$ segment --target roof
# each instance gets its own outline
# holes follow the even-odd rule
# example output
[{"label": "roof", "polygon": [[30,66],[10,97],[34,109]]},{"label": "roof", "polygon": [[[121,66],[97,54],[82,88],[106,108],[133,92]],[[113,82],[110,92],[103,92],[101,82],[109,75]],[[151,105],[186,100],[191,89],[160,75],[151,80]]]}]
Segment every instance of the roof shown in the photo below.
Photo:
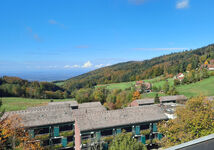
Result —
[{"label": "roof", "polygon": [[144,99],[134,100],[140,105],[153,104],[154,104],[154,98],[146,98],[148,99]]},{"label": "roof", "polygon": [[43,126],[53,124],[59,124],[63,123],[74,122],[76,116],[80,116],[88,113],[95,112],[106,111],[105,107],[100,104],[102,103],[96,102],[92,102],[90,105],[89,103],[79,104],[79,108],[77,109],[71,109],[70,105],[75,104],[75,101],[71,102],[73,103],[65,102],[66,103],[60,102],[54,102],[49,105],[36,107],[31,107],[26,110],[18,111],[13,111],[5,113],[4,117],[8,116],[9,115],[15,115],[15,114],[19,115],[22,120],[22,125],[23,123],[24,127],[30,127]]},{"label": "roof", "polygon": [[163,102],[167,102],[181,100],[187,100],[187,97],[183,95],[177,95],[173,96],[164,96],[160,97],[160,101]]},{"label": "roof", "polygon": [[[193,149],[192,150],[196,148],[197,147],[199,148],[197,149],[204,148],[202,149],[207,149],[208,147],[205,146],[213,146],[209,149],[213,149],[213,147],[214,134],[210,134],[210,135],[199,138],[188,142],[183,143],[179,145],[174,146],[166,149],[164,150],[176,150],[187,149],[185,150],[189,149]],[[209,145],[211,144],[207,142],[210,141],[212,142],[212,145]],[[192,147],[192,146],[196,146],[196,147]]]},{"label": "roof", "polygon": [[52,107],[46,106],[48,107],[42,106],[41,108],[37,107],[35,108],[31,108],[27,110],[19,111],[8,112],[4,115],[15,115],[15,114],[19,115],[22,120],[22,125],[23,123],[24,127],[28,127],[43,126],[51,124],[58,124],[62,123],[73,122],[74,120],[71,109],[70,109],[69,105],[62,105],[59,107]]},{"label": "roof", "polygon": [[77,101],[73,101],[75,100],[71,101],[67,101],[59,102],[51,102],[47,104],[50,105],[56,105],[65,104],[69,104],[71,106],[78,106],[78,105]]},{"label": "roof", "polygon": [[99,107],[103,105],[99,102],[87,102],[89,103],[85,103],[79,104],[79,108],[85,108],[88,107],[86,108],[91,107]]},{"label": "roof", "polygon": [[163,120],[167,120],[168,118],[164,113],[162,109],[157,105],[150,105],[148,106],[132,107],[128,107],[123,109],[106,111],[101,112],[89,113],[85,115],[76,118],[77,124],[81,132],[82,131],[87,131],[99,129],[114,127],[119,126],[135,124],[140,123],[158,121]]}]

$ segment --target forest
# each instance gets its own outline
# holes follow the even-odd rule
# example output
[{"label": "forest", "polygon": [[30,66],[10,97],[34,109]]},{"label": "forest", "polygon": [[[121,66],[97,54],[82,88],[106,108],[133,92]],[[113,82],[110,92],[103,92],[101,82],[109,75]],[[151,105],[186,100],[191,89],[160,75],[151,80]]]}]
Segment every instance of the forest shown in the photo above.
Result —
[{"label": "forest", "polygon": [[61,87],[58,86],[53,83],[49,82],[40,82],[36,81],[30,82],[17,77],[12,77],[4,76],[0,78],[0,96],[3,97],[22,97],[44,99],[57,99],[68,98],[69,96],[69,92]]},{"label": "forest", "polygon": [[192,50],[175,53],[154,58],[149,60],[141,61],[133,61],[122,63],[117,64],[110,66],[98,69],[70,79],[64,81],[63,87],[66,89],[71,90],[85,88],[89,88],[101,84],[117,83],[124,82],[141,80],[146,79],[151,79],[161,75],[169,75],[173,76],[181,72],[186,72],[191,65],[191,70],[195,70],[199,68],[204,62],[209,60],[214,59],[214,44],[208,46]]}]

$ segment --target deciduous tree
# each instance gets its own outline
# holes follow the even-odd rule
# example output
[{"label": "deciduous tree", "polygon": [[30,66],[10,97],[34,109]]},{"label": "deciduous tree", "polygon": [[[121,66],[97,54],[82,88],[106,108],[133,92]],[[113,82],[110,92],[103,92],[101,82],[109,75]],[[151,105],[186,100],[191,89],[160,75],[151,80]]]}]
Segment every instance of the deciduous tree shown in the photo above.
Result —
[{"label": "deciduous tree", "polygon": [[177,108],[176,114],[177,118],[166,122],[165,121],[159,124],[159,132],[163,133],[165,136],[162,140],[161,142],[163,147],[168,147],[186,142],[204,136],[214,133],[214,115],[213,102],[211,102],[207,100],[205,100],[205,97],[199,96],[201,97],[193,98],[187,101],[186,106],[184,107]]}]

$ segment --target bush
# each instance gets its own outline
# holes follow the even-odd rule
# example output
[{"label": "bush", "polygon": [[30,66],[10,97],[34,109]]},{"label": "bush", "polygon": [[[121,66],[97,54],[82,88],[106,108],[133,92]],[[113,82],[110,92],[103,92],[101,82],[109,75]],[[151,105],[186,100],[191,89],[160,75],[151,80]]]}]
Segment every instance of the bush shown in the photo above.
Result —
[{"label": "bush", "polygon": [[74,134],[74,130],[70,130],[72,131],[68,131],[60,132],[60,136],[68,137],[69,136],[73,136]]}]

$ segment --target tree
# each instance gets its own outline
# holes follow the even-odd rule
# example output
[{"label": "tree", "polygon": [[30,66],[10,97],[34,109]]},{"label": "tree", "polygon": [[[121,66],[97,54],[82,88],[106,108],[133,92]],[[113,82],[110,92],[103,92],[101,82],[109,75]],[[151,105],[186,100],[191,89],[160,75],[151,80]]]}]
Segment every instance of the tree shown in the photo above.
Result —
[{"label": "tree", "polygon": [[85,88],[87,89],[81,89],[77,91],[75,97],[78,103],[91,102],[92,100],[92,96],[93,90],[89,88]]},{"label": "tree", "polygon": [[163,86],[163,90],[165,94],[166,92],[166,95],[169,90],[169,85],[168,81],[166,81]]},{"label": "tree", "polygon": [[133,94],[132,100],[140,99],[141,97],[140,92],[139,91],[135,91]]},{"label": "tree", "polygon": [[13,149],[24,149],[29,150],[29,149],[33,150],[44,149],[40,147],[40,143],[34,139],[30,137],[27,131],[27,130],[24,129],[22,124],[21,122],[21,118],[17,115],[11,115],[13,116],[9,116],[2,121],[1,120],[0,127],[0,149],[4,150]]},{"label": "tree", "polygon": [[180,84],[180,81],[177,79],[175,79],[174,82],[174,86],[176,86]]},{"label": "tree", "polygon": [[147,149],[145,145],[139,142],[135,139],[132,136],[132,134],[126,133],[124,131],[120,134],[116,135],[111,144],[110,145],[109,150],[145,150]]},{"label": "tree", "polygon": [[187,69],[187,71],[191,71],[192,69],[192,64],[188,64],[186,71]]},{"label": "tree", "polygon": [[[1,121],[1,118],[4,114],[5,110],[4,108],[0,113],[0,119]],[[3,104],[2,99],[0,99],[0,109]],[[2,122],[0,122],[0,123],[1,123]]]},{"label": "tree", "polygon": [[156,92],[155,100],[154,98],[155,104],[161,103],[160,102],[160,100],[158,94]]},{"label": "tree", "polygon": [[160,133],[164,134],[166,136],[162,139],[161,143],[163,147],[168,147],[186,142],[204,136],[214,133],[214,108],[213,110],[214,103],[204,99],[206,98],[201,96],[199,97],[193,98],[187,101],[185,107],[181,107],[177,108],[176,114],[177,118],[168,121],[164,121],[160,123],[158,128]]}]

